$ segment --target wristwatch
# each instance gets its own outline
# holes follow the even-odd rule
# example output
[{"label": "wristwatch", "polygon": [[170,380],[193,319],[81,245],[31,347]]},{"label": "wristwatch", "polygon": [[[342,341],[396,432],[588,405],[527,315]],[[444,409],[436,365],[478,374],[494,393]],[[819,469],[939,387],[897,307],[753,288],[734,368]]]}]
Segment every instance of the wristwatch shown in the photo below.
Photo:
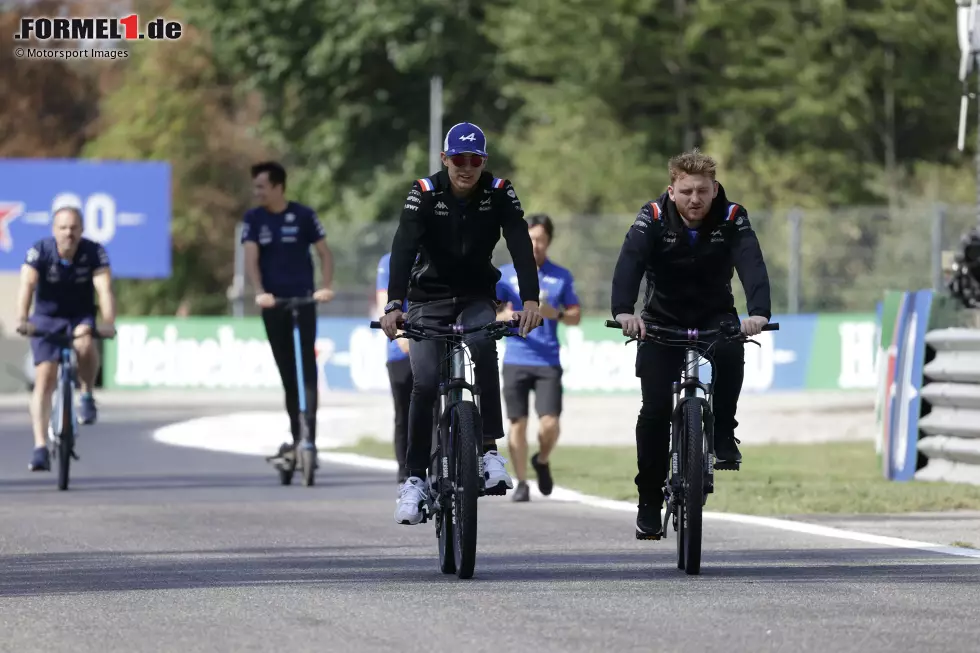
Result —
[{"label": "wristwatch", "polygon": [[396,310],[401,310],[403,302],[397,300],[393,300],[386,304],[384,308],[384,314],[386,315]]}]

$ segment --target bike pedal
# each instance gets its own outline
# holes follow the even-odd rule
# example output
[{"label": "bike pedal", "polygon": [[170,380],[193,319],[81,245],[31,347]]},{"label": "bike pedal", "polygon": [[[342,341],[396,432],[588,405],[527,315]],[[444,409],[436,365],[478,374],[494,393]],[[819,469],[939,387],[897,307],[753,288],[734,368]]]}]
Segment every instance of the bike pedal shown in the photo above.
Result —
[{"label": "bike pedal", "polygon": [[496,486],[492,488],[484,488],[484,495],[491,496],[505,496],[508,490],[508,489],[505,483],[501,482]]},{"label": "bike pedal", "polygon": [[719,461],[714,464],[714,470],[733,471],[739,471],[740,467],[740,462],[723,461],[725,462]]},{"label": "bike pedal", "polygon": [[656,541],[662,539],[662,534],[650,535],[642,534],[636,531],[636,540],[651,540]]}]

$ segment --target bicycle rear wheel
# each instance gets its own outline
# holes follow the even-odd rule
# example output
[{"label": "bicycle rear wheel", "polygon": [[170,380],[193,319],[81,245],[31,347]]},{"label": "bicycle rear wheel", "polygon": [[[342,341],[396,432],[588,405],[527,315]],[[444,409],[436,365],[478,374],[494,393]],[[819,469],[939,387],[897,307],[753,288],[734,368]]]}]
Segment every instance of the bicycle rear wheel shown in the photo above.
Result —
[{"label": "bicycle rear wheel", "polygon": [[684,439],[682,443],[685,453],[683,468],[685,489],[681,517],[683,532],[678,538],[679,546],[683,548],[683,568],[688,575],[697,575],[700,571],[702,536],[702,516],[704,501],[704,442],[702,418],[702,407],[699,401],[693,400],[686,403],[684,410]]},{"label": "bicycle rear wheel", "polygon": [[452,517],[453,539],[457,576],[462,579],[471,578],[474,572],[477,540],[477,503],[483,480],[480,476],[479,463],[481,456],[482,432],[480,415],[474,403],[465,400],[452,408],[450,419],[454,449],[450,463],[455,469],[452,498]]}]

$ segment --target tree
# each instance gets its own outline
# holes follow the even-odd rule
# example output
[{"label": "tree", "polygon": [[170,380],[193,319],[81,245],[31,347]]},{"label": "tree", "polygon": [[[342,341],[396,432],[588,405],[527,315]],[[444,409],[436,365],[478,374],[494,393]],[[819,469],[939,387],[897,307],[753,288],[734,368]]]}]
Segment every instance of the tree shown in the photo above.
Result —
[{"label": "tree", "polygon": [[[34,60],[14,58],[13,35],[19,31],[20,12],[5,10],[0,15],[0,39],[5,45],[0,51],[0,97],[5,98],[0,114],[0,157],[49,158],[73,157],[78,154],[90,134],[89,129],[97,114],[99,96],[100,74],[106,70],[69,64],[66,60]],[[55,15],[59,2],[37,2],[32,9],[36,15]]]},{"label": "tree", "polygon": [[[214,35],[220,60],[230,71],[247,79],[248,88],[258,91],[264,102],[263,133],[285,153],[286,161],[296,169],[296,192],[317,208],[326,221],[371,221],[396,217],[412,179],[434,171],[426,170],[429,115],[429,77],[437,73],[444,77],[446,124],[470,119],[481,125],[491,138],[503,127],[506,109],[487,74],[493,71],[493,50],[477,28],[493,5],[449,0],[424,0],[413,5],[394,0],[352,3],[339,0],[274,0],[260,4],[244,0],[208,0],[193,3],[191,10],[195,23],[206,26]],[[507,164],[494,150],[494,165]]]},{"label": "tree", "polygon": [[[173,314],[182,302],[189,302],[193,313],[223,313],[228,309],[225,293],[232,280],[236,226],[249,202],[248,164],[269,155],[269,151],[251,132],[258,118],[256,102],[242,102],[228,76],[217,68],[210,37],[194,27],[192,21],[183,20],[185,28],[178,43],[141,43],[134,47],[121,84],[102,103],[99,136],[85,148],[86,157],[128,160],[168,160],[172,167],[172,216],[173,274],[169,279],[156,281],[123,281],[119,283],[120,306],[129,314]],[[159,13],[175,21],[185,17],[176,5],[166,6],[155,3]]]}]

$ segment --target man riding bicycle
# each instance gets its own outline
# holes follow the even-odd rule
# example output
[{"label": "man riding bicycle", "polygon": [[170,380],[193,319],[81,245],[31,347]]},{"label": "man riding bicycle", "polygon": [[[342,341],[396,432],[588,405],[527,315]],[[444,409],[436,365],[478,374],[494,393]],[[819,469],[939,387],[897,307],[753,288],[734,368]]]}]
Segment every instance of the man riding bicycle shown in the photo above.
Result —
[{"label": "man riding bicycle", "polygon": [[[115,305],[108,257],[102,245],[82,237],[83,219],[80,211],[72,206],[56,210],[53,216],[53,236],[38,241],[28,250],[21,272],[18,302],[19,334],[28,335],[34,331],[70,333],[78,336],[73,343],[77,358],[81,393],[78,414],[79,422],[90,425],[96,421],[97,411],[93,391],[100,364],[99,353],[90,334],[95,327],[96,301],[104,324],[97,331],[104,336],[114,335]],[[34,447],[29,467],[30,471],[50,471],[50,460],[46,442],[46,432],[52,410],[52,394],[56,386],[61,345],[37,336],[31,340],[35,377],[31,406]],[[33,301],[34,313],[28,318]]]},{"label": "man riding bicycle", "polygon": [[[406,200],[391,249],[388,301],[379,323],[390,340],[395,337],[403,317],[403,300],[410,301],[405,319],[416,325],[479,324],[495,321],[496,284],[501,276],[490,260],[495,246],[503,233],[516,269],[523,307],[513,316],[520,320],[520,336],[524,336],[543,322],[538,310],[538,276],[527,225],[519,200],[509,180],[496,178],[483,168],[487,159],[486,142],[482,129],[470,123],[453,125],[445,139],[441,161],[448,169],[415,182]],[[423,516],[420,509],[427,496],[426,478],[431,448],[434,403],[437,397],[442,346],[438,341],[411,342],[410,350],[413,384],[410,407],[406,464],[407,480],[401,485],[394,518],[398,524],[418,524]],[[504,436],[496,348],[492,339],[476,338],[468,340],[480,392],[484,447],[485,493],[502,495],[514,485],[504,466],[506,462],[497,452],[496,440]]]},{"label": "man riding bicycle", "polygon": [[[681,328],[717,328],[722,321],[739,321],[730,284],[736,269],[746,294],[749,316],[741,325],[741,331],[749,337],[758,335],[771,317],[770,284],[761,249],[744,207],[730,202],[716,178],[716,162],[696,149],[669,160],[670,185],[665,194],[643,206],[626,235],[613,276],[611,310],[625,335],[641,337],[636,360],[636,374],[641,380],[642,404],[636,427],[638,473],[635,479],[639,496],[636,530],[637,539],[659,539],[662,533],[661,510],[664,501],[663,486],[668,475],[670,427],[672,408],[672,383],[677,380],[684,358],[684,349],[641,339],[646,336],[645,322]],[[735,417],[744,374],[744,349],[741,343],[725,343],[711,348],[716,465],[742,462],[734,433],[737,423]],[[648,281],[641,317],[633,316],[634,306],[644,272]]]}]

